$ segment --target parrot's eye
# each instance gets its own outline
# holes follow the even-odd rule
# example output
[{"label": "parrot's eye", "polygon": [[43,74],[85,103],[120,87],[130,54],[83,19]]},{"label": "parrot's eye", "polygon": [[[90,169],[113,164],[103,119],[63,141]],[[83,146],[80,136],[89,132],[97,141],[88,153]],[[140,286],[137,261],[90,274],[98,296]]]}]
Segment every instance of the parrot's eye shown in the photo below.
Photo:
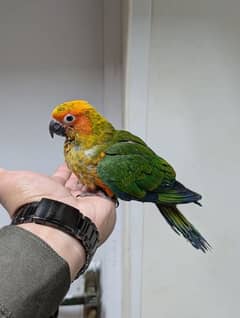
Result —
[{"label": "parrot's eye", "polygon": [[64,123],[68,124],[73,122],[75,120],[75,116],[71,115],[72,114],[67,114],[64,118],[64,120],[63,118]]}]

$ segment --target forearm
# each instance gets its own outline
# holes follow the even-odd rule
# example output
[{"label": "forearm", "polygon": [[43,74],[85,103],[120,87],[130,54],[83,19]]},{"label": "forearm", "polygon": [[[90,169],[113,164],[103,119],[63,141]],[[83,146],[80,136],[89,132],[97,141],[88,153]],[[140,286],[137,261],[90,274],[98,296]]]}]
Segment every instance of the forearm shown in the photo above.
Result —
[{"label": "forearm", "polygon": [[[56,234],[45,232],[46,238],[40,239],[34,234],[19,227],[9,226],[0,230],[0,262],[1,266],[0,285],[0,317],[11,317],[10,313],[16,318],[38,318],[50,316],[57,308],[69,288],[71,280],[69,266],[64,259],[61,254],[65,255],[64,249],[56,246],[56,250],[49,246],[53,239],[62,239]],[[59,250],[59,254],[56,254],[57,250]],[[4,314],[4,310],[8,315]],[[46,244],[45,240],[49,241]]]}]

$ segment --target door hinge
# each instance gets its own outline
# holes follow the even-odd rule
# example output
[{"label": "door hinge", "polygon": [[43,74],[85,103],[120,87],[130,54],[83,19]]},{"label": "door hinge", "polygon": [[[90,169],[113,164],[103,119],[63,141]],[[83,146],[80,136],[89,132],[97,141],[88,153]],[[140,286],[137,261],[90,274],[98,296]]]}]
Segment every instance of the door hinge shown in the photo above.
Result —
[{"label": "door hinge", "polygon": [[90,269],[85,273],[83,277],[84,283],[84,294],[79,296],[65,298],[62,303],[61,306],[69,306],[82,305],[83,307],[83,318],[100,318],[101,316],[101,301],[100,270],[98,269]]}]

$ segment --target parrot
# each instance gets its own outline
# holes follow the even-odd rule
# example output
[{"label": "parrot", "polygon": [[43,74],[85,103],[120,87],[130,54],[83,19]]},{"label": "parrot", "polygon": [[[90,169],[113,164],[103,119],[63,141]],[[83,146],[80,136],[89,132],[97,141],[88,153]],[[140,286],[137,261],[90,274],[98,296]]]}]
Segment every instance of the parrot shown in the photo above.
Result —
[{"label": "parrot", "polygon": [[87,101],[83,100],[71,100],[58,105],[52,111],[49,126],[49,131],[52,138],[55,135],[65,137],[64,148],[64,155],[67,166],[77,177],[80,182],[87,187],[90,192],[101,190],[109,197],[113,199],[119,199],[127,201],[135,200],[136,201],[154,203],[166,221],[177,234],[185,237],[187,241],[191,243],[193,247],[204,252],[208,251],[211,247],[204,237],[195,228],[178,209],[177,205],[182,204],[193,203],[200,205],[201,195],[185,187],[183,184],[176,180],[176,174],[174,169],[166,160],[159,156],[139,137],[126,130],[118,130]]}]

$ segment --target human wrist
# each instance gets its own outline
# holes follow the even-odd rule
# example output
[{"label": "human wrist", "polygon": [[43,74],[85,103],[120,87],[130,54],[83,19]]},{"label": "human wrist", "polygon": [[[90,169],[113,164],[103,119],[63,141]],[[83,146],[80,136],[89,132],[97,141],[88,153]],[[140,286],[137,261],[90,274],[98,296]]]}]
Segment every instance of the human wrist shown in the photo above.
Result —
[{"label": "human wrist", "polygon": [[[29,224],[36,224],[38,227],[27,226],[26,229],[31,231],[47,242],[51,246],[69,263],[73,279],[77,275],[73,275],[77,266],[78,271],[76,272],[80,275],[87,269],[99,243],[98,239],[99,235],[98,231],[94,223],[86,216],[79,211],[80,207],[76,208],[71,205],[47,198],[42,198],[40,201],[28,203],[18,208],[12,221],[12,225]],[[79,254],[81,257],[81,262],[79,262]],[[81,268],[77,265],[81,263]],[[51,228],[58,231],[52,231]],[[84,253],[82,253],[82,248],[84,249]],[[41,228],[44,224],[45,228]]]}]

